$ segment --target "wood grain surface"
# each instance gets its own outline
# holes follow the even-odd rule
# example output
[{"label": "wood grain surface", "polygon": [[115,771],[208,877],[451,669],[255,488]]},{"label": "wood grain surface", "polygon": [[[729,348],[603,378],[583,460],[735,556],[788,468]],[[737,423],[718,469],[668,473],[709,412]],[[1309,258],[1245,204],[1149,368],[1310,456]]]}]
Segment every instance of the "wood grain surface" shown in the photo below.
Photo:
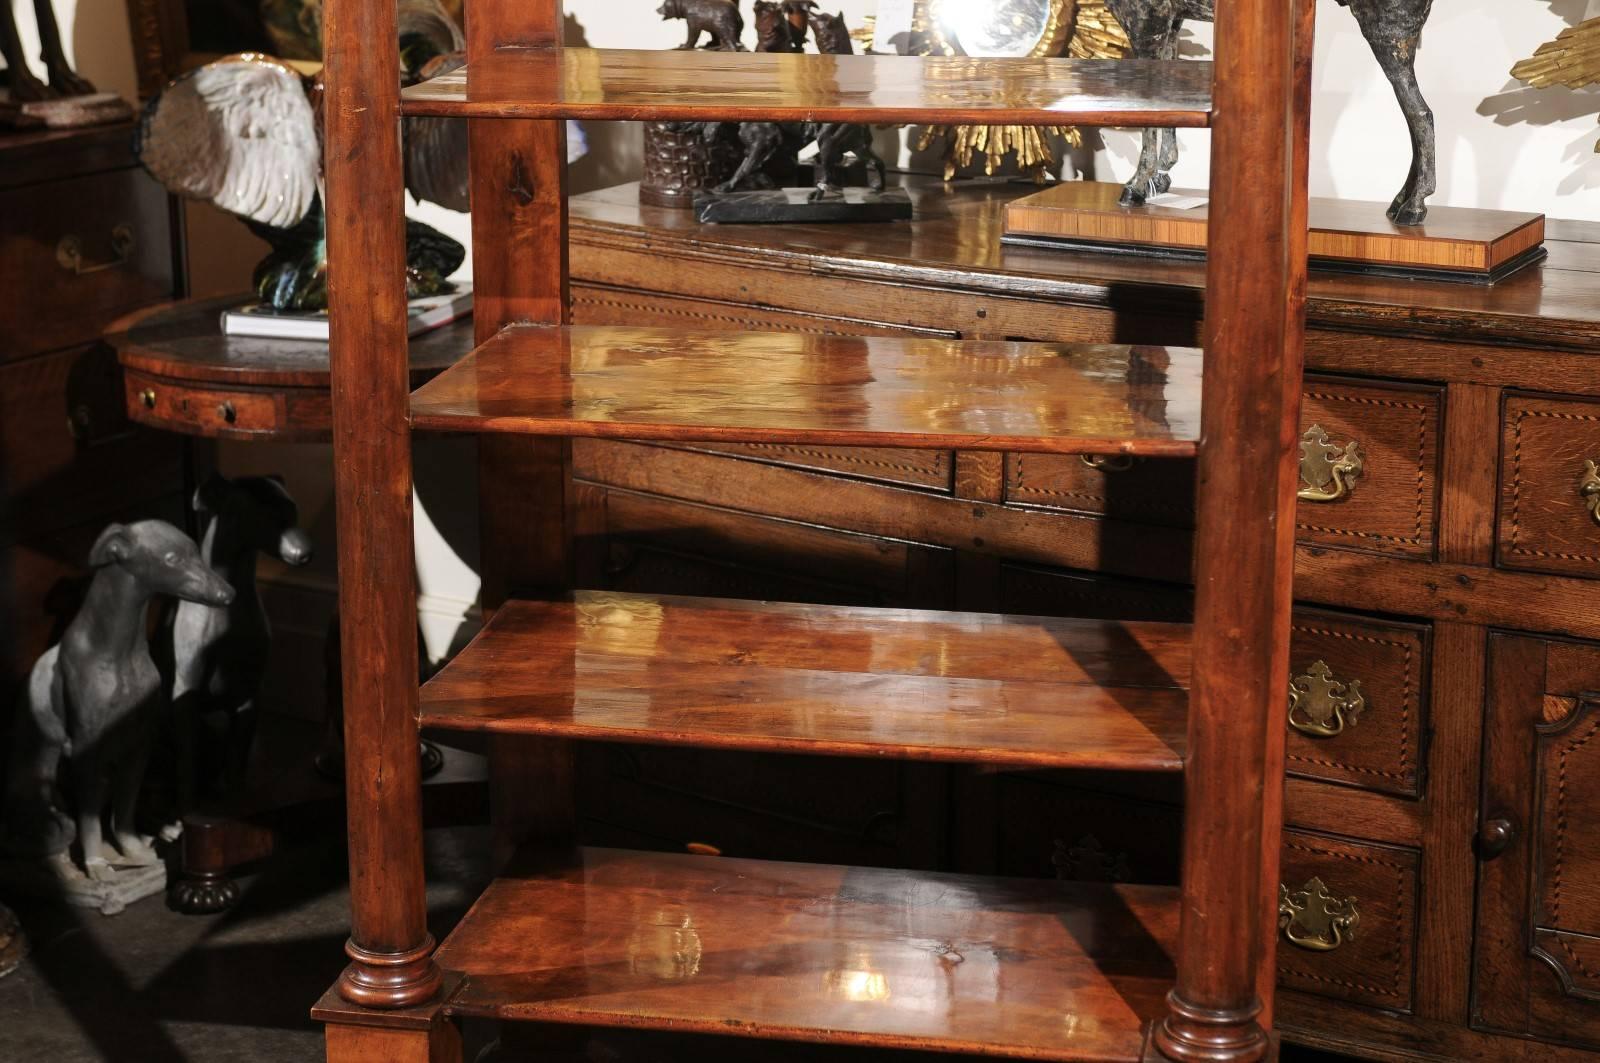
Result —
[{"label": "wood grain surface", "polygon": [[614,327],[518,327],[508,328],[412,397],[413,424],[420,429],[686,441],[760,442],[1186,456],[1195,453],[1199,407],[1199,352],[1182,348],[1026,344],[891,337],[849,337]]},{"label": "wood grain surface", "polygon": [[1160,1012],[1171,977],[1169,951],[1177,916],[1175,891],[1162,887],[1110,886],[588,849],[567,863],[528,862],[495,882],[441,947],[438,962],[466,977],[446,1006],[448,1014],[888,1047],[909,1047],[1015,1058],[1131,1063],[1141,1058],[1142,1024]]},{"label": "wood grain surface", "polygon": [[502,48],[457,71],[405,89],[402,106],[406,115],[619,120],[690,120],[849,121],[879,124],[972,122],[990,124],[1205,127],[1210,119],[1211,63],[1198,61],[919,57],[663,50]]},{"label": "wood grain surface", "polygon": [[1189,634],[1187,626],[1031,618],[988,614],[876,609],[589,592],[580,592],[573,603],[511,602],[501,608],[483,633],[423,688],[421,709],[424,726],[703,747],[1038,766],[1174,771],[1182,769]]}]

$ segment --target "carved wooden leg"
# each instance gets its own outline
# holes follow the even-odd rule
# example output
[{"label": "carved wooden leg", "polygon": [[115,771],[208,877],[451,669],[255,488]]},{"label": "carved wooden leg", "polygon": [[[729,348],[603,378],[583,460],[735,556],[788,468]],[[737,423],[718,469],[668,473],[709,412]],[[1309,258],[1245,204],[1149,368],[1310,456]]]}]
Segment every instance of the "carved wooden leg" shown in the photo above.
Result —
[{"label": "carved wooden leg", "polygon": [[240,820],[190,813],[183,820],[182,875],[171,889],[171,903],[175,909],[186,914],[211,914],[231,908],[239,900],[240,890],[232,875],[233,868],[271,855],[275,848],[275,833],[268,828]]}]

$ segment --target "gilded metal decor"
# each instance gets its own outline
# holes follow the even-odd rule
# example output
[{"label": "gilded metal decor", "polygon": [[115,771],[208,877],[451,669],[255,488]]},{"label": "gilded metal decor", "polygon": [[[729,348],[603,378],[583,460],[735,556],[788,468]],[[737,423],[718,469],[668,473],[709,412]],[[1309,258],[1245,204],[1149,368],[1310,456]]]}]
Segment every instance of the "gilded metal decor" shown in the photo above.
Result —
[{"label": "gilded metal decor", "polygon": [[1336,949],[1347,940],[1355,938],[1360,919],[1356,897],[1338,898],[1332,895],[1320,878],[1312,877],[1301,890],[1291,892],[1287,886],[1280,883],[1279,927],[1286,939],[1295,946],[1312,951],[1324,952]]},{"label": "gilded metal decor", "polygon": [[1365,707],[1360,680],[1338,681],[1325,661],[1318,659],[1304,673],[1290,680],[1288,724],[1297,731],[1313,738],[1330,738],[1341,734],[1348,725],[1354,726]]},{"label": "gilded metal decor", "polygon": [[[1600,18],[1594,18],[1564,30],[1553,40],[1540,45],[1534,55],[1515,64],[1510,72],[1512,76],[1535,88],[1546,88],[1558,85],[1576,89],[1600,83]],[[1594,150],[1600,153],[1600,141]]]},{"label": "gilded metal decor", "polygon": [[1591,516],[1596,523],[1600,525],[1600,468],[1594,460],[1585,460],[1585,468],[1578,490]]},{"label": "gilded metal decor", "polygon": [[1138,460],[1130,455],[1092,455],[1086,454],[1081,456],[1082,463],[1092,469],[1107,473],[1129,471]]},{"label": "gilded metal decor", "polygon": [[1298,499],[1315,502],[1333,502],[1349,496],[1354,480],[1360,476],[1364,468],[1364,460],[1357,441],[1353,440],[1342,447],[1331,442],[1326,432],[1318,425],[1313,425],[1304,432],[1300,445],[1301,455],[1299,470],[1303,486],[1298,493]]},{"label": "gilded metal decor", "polygon": [[[1066,54],[1076,58],[1120,59],[1130,51],[1129,40],[1102,0],[918,0],[912,34],[923,54],[1048,57]],[[1013,152],[1019,170],[1041,183],[1056,165],[1058,140],[1072,150],[1083,147],[1082,132],[1071,126],[966,125],[926,127],[917,141],[916,150],[926,150],[942,138],[945,142],[944,176],[947,181],[981,154],[986,174],[993,175]]]}]

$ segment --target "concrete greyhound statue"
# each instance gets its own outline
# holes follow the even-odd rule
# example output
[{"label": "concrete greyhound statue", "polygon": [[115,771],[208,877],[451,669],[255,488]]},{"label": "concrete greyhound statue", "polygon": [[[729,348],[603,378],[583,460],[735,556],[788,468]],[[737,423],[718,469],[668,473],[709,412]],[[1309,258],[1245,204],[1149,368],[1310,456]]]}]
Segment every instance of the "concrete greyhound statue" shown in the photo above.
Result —
[{"label": "concrete greyhound statue", "polygon": [[[115,879],[114,866],[137,867],[160,862],[149,837],[138,834],[135,815],[152,737],[165,711],[164,684],[147,642],[148,607],[155,596],[169,596],[214,607],[226,606],[235,598],[233,588],[205,564],[195,543],[171,524],[157,520],[107,526],[95,542],[88,561],[94,573],[84,601],[58,644],[44,653],[33,668],[15,727],[6,806],[6,847],[18,855],[49,856],[66,852],[72,841],[73,817],[85,874],[96,882]],[[110,827],[110,852],[103,833]],[[62,794],[73,816],[63,810]]]},{"label": "concrete greyhound statue", "polygon": [[[216,791],[222,782],[238,783],[243,777],[254,732],[255,701],[264,676],[271,639],[271,627],[256,589],[257,556],[264,554],[296,567],[309,563],[314,552],[310,535],[298,526],[298,508],[278,477],[253,477],[230,480],[215,474],[195,492],[192,506],[201,519],[201,560],[235,589],[234,597],[226,609],[193,599],[179,601],[172,619],[173,684],[172,699],[178,741],[179,800],[185,812],[192,808],[197,790]],[[214,733],[221,742],[205,742]]]}]

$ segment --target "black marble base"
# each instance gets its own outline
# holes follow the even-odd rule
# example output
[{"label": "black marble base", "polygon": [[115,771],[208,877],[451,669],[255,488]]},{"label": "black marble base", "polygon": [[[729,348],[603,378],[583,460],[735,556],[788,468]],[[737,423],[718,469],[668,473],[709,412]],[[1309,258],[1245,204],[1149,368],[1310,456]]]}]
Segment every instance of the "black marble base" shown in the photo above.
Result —
[{"label": "black marble base", "polygon": [[842,195],[813,199],[815,188],[793,188],[725,193],[699,193],[695,199],[696,216],[700,222],[720,224],[878,222],[912,219],[913,204],[905,188],[892,187],[876,193],[865,188],[844,188]]}]

